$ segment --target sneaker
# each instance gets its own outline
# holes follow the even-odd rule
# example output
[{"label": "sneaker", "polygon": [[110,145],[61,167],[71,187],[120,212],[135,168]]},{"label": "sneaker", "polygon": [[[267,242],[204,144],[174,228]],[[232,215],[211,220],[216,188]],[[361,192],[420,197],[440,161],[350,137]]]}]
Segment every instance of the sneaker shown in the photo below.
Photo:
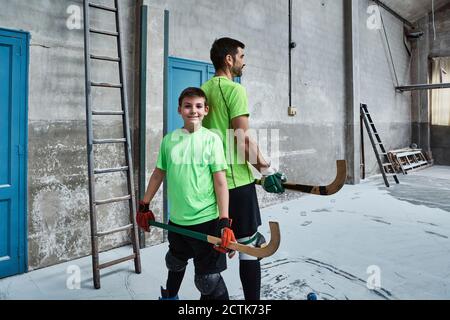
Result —
[{"label": "sneaker", "polygon": [[169,297],[169,293],[168,290],[167,290],[162,287],[161,288],[161,297],[159,297],[159,300],[179,300],[179,298],[177,294],[175,297]]}]

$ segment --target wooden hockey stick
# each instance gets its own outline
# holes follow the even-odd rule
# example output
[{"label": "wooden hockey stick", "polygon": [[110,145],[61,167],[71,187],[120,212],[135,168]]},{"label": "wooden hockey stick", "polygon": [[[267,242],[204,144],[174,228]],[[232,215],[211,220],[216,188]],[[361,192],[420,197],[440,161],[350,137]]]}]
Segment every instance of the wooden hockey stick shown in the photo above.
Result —
[{"label": "wooden hockey stick", "polygon": [[[264,244],[262,247],[258,248],[248,245],[241,244],[236,242],[231,242],[227,248],[233,250],[248,254],[255,257],[262,258],[268,257],[272,255],[276,252],[279,247],[280,243],[280,235],[279,224],[276,222],[269,222],[271,237],[269,244]],[[197,239],[203,241],[216,245],[221,245],[221,239],[217,237],[212,236],[202,233],[189,230],[171,225],[166,224],[157,222],[149,219],[149,225],[161,228],[166,230]]]},{"label": "wooden hockey stick", "polygon": [[[327,196],[332,195],[336,193],[342,188],[345,183],[347,176],[347,167],[346,160],[337,160],[336,164],[337,166],[337,171],[336,176],[333,182],[328,185],[324,186],[313,186],[309,185],[297,184],[290,182],[283,183],[284,188],[290,190],[306,193],[318,195]],[[261,185],[261,180],[255,180],[255,183]]]}]

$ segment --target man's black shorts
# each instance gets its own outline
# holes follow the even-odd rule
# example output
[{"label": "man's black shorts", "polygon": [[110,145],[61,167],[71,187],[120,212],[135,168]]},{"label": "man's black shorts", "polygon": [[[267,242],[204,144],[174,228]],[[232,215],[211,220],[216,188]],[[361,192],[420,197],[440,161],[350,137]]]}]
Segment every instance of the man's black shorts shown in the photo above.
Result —
[{"label": "man's black shorts", "polygon": [[[219,273],[227,269],[226,259],[226,255],[215,250],[212,244],[205,242],[169,231],[168,233],[169,249],[172,255],[179,259],[187,262],[190,258],[194,258],[195,274],[199,275]],[[217,227],[219,219],[215,219],[201,224],[190,226],[184,226],[178,225],[170,221],[169,224],[178,227],[206,234],[220,237],[217,234]]]},{"label": "man's black shorts", "polygon": [[229,217],[233,220],[231,228],[233,231],[237,239],[253,235],[261,224],[261,218],[255,185],[255,182],[250,184],[229,190]]}]

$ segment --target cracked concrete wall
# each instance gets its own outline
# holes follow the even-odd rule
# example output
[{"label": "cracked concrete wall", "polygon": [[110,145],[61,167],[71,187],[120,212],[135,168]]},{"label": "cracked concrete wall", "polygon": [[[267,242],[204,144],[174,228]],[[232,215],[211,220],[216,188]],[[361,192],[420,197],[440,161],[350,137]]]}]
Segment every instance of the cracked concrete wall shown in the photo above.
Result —
[{"label": "cracked concrete wall", "polygon": [[[27,31],[31,34],[29,79],[28,150],[28,261],[30,270],[44,267],[90,254],[90,235],[86,145],[84,62],[84,40],[83,27],[70,30],[66,24],[71,14],[67,12],[70,5],[78,7],[82,17],[83,1],[37,0],[24,0],[12,1],[0,0],[0,27]],[[121,21],[123,26],[126,70],[130,93],[133,89],[134,33],[134,0],[122,1]],[[127,223],[127,204],[114,204],[99,209],[98,230],[107,230]],[[126,194],[125,178],[118,173],[98,178],[96,194],[101,198]],[[108,167],[124,163],[123,147],[111,146],[96,149],[96,166]],[[93,105],[98,109],[109,109],[120,108],[119,94],[110,89],[94,90]],[[96,121],[94,133],[96,137],[122,137],[122,125],[120,119],[111,117],[103,121]],[[93,81],[118,82],[118,72],[112,63],[93,62]],[[91,43],[93,53],[117,57],[115,41],[102,36],[93,36]],[[96,12],[91,9],[91,23],[100,29],[113,30],[115,23],[113,14]],[[127,234],[120,233],[103,238],[99,247],[103,250],[129,242]],[[133,96],[129,94],[129,105],[133,107]],[[112,0],[98,1],[111,6]]]}]

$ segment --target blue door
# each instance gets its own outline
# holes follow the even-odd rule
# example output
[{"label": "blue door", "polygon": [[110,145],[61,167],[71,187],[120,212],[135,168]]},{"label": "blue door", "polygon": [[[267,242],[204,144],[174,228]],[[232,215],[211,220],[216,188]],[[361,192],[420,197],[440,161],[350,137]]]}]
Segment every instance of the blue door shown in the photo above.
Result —
[{"label": "blue door", "polygon": [[167,131],[168,133],[176,129],[183,127],[183,120],[177,111],[178,105],[178,97],[185,88],[190,87],[200,87],[204,82],[208,80],[208,66],[213,66],[206,63],[177,58],[169,57],[169,103],[167,113]]},{"label": "blue door", "polygon": [[25,272],[27,264],[26,245],[26,191],[26,163],[27,119],[27,93],[28,55],[28,33],[0,29],[0,169],[0,278]]},{"label": "blue door", "polygon": [[[172,57],[169,57],[169,61],[168,65],[169,71],[169,77],[168,84],[169,82],[168,93],[169,103],[167,113],[167,121],[166,125],[168,133],[178,128],[183,128],[183,120],[177,111],[178,105],[178,97],[185,88],[190,87],[201,87],[202,84],[214,76],[215,72],[214,66],[209,63],[184,59]],[[240,83],[240,77],[234,80]]]},{"label": "blue door", "polygon": [[[168,104],[166,112],[166,121],[167,134],[183,126],[183,122],[182,118],[178,113],[178,100],[179,96],[184,89],[188,87],[201,87],[202,84],[214,76],[215,72],[214,66],[209,63],[184,59],[172,57],[169,57],[168,66]],[[167,213],[167,217],[170,215],[167,201],[164,205]],[[235,81],[240,83],[240,78],[236,78]]]}]

